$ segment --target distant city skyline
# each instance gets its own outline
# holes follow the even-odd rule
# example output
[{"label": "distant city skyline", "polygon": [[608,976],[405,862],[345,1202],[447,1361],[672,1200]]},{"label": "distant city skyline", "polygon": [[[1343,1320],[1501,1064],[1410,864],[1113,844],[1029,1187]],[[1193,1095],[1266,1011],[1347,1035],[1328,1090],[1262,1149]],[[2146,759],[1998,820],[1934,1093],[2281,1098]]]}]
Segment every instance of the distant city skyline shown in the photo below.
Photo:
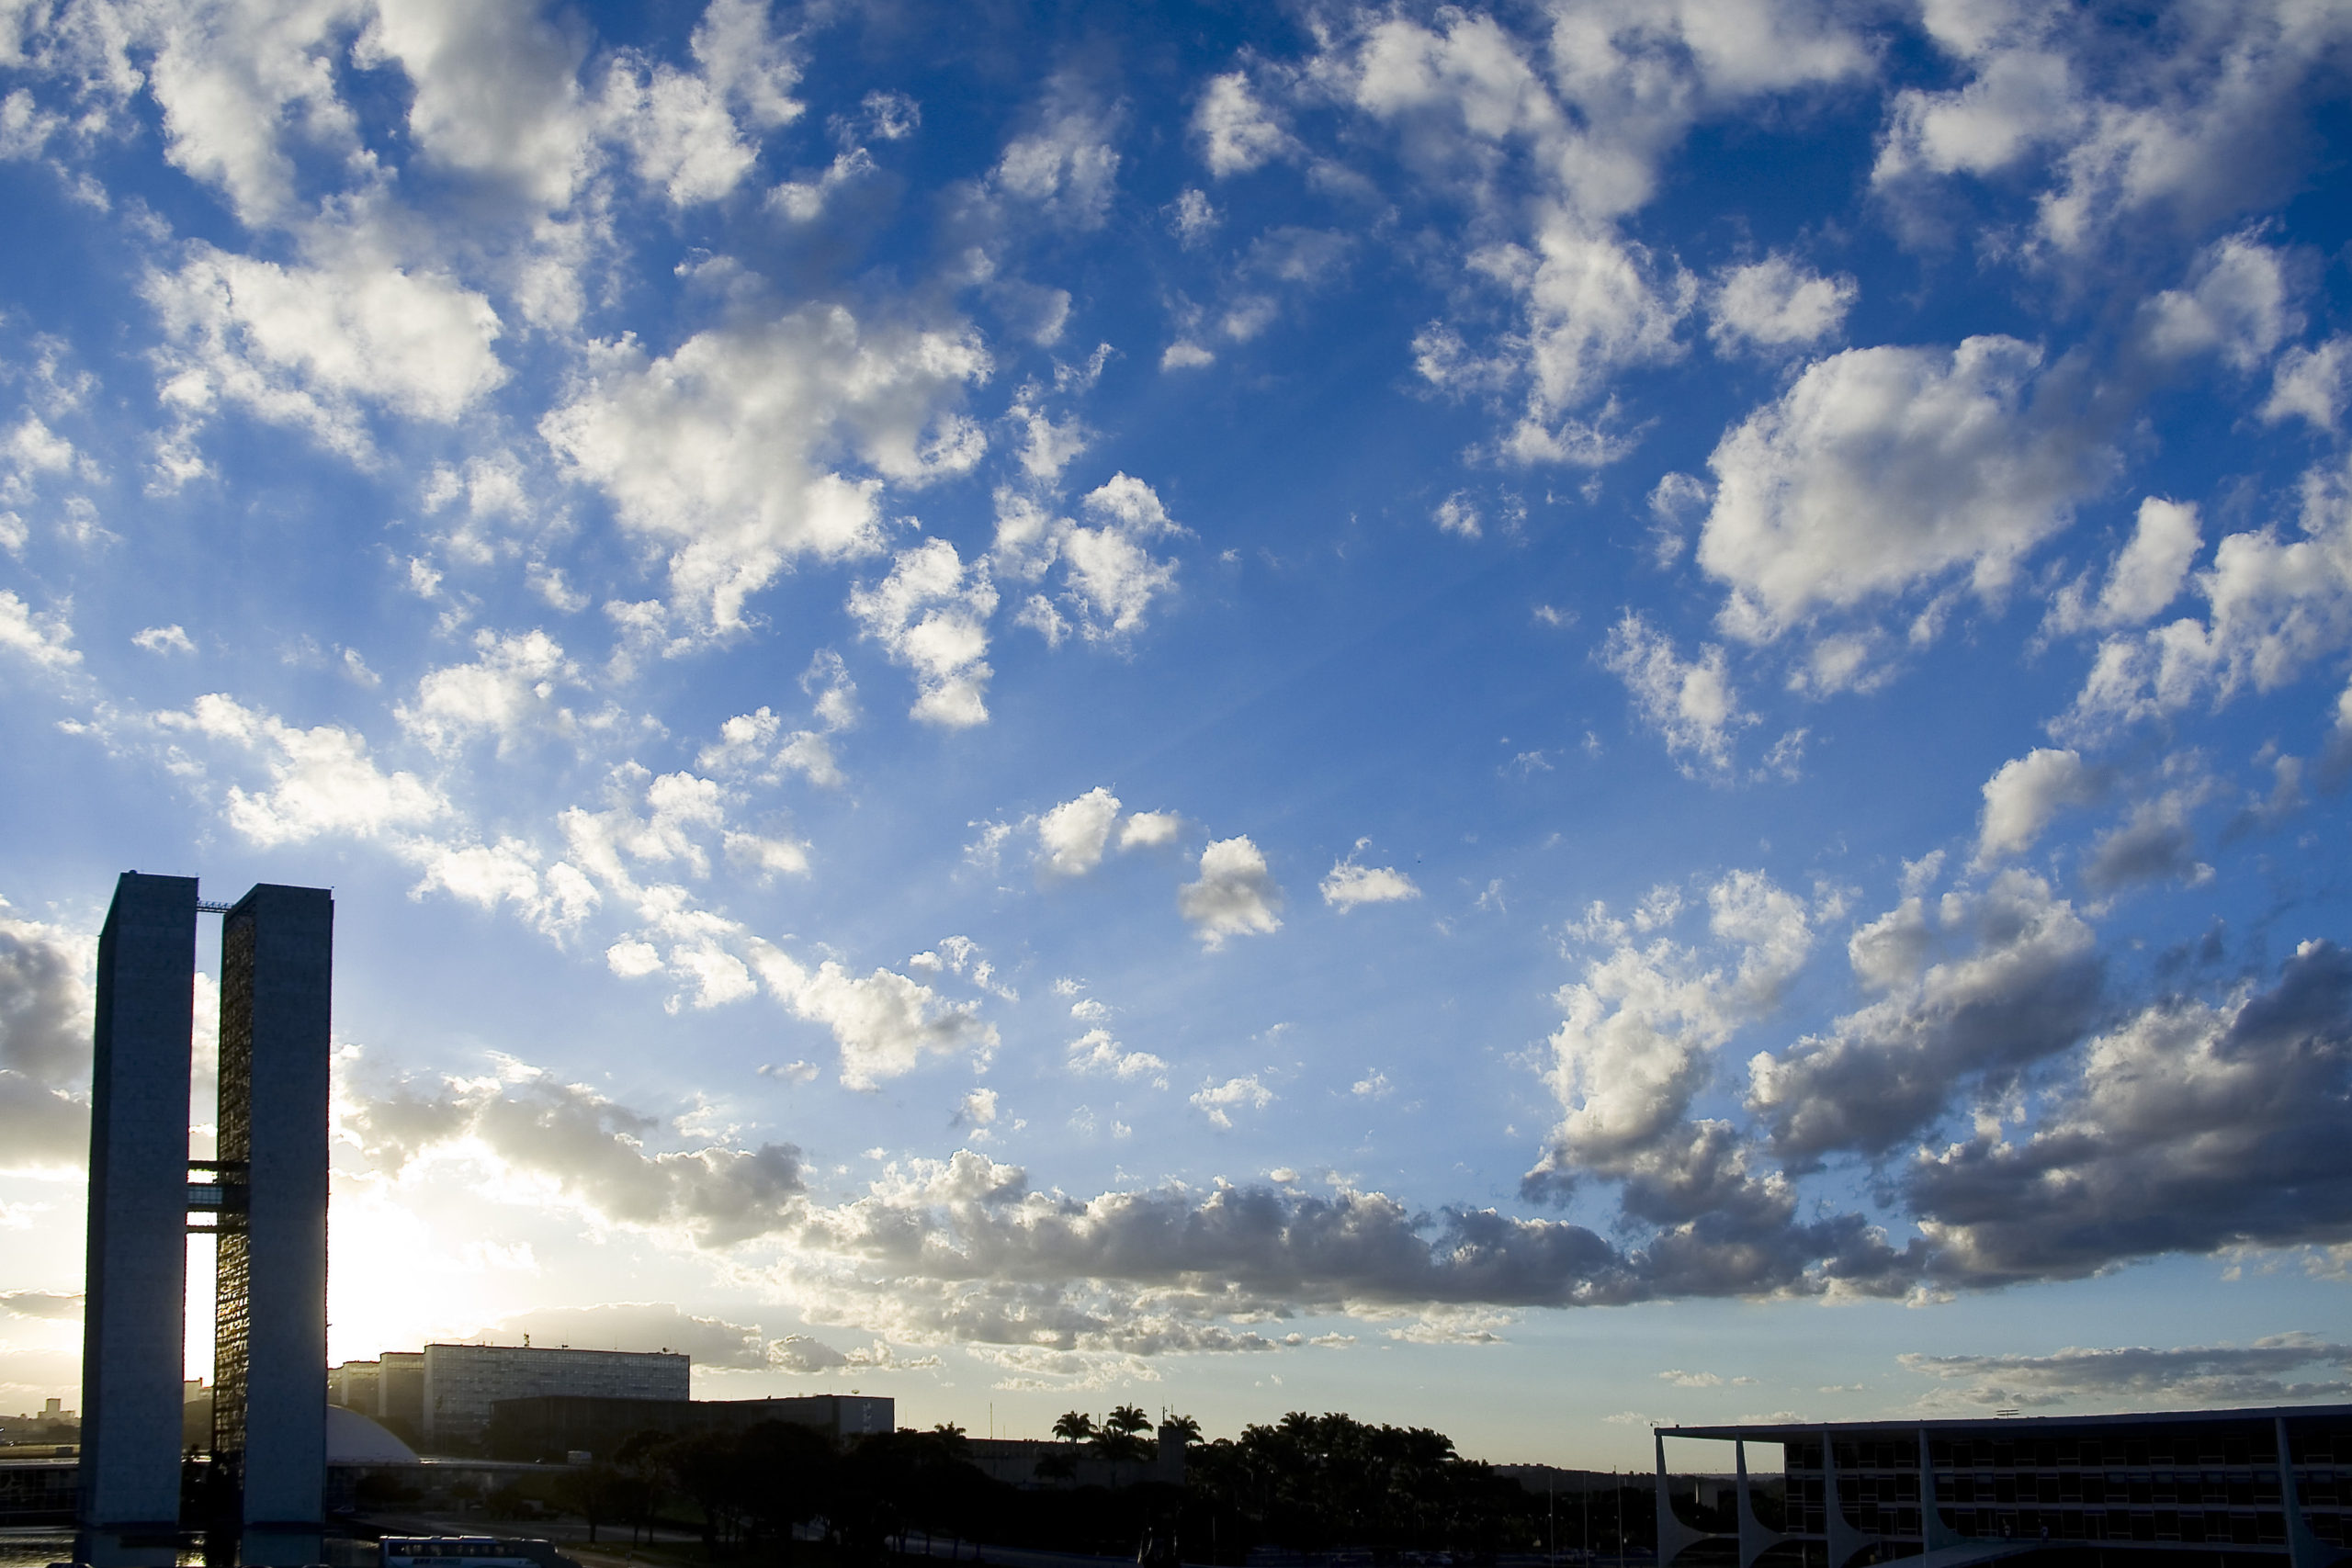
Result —
[{"label": "distant city skyline", "polygon": [[[329,1361],[480,1337],[688,1352],[695,1395],[887,1394],[903,1421],[1040,1437],[1069,1408],[1182,1409],[1217,1436],[1296,1408],[1438,1428],[1488,1460],[1644,1469],[1650,1425],[2256,1404],[2352,1397],[2352,12],[2276,1],[2123,12],[1948,1],[1864,10],[1817,0],[1027,11],[870,5],[61,0],[0,14],[0,1404],[77,1399],[95,940],[120,871],[335,890]],[[201,959],[190,1157],[211,1157],[219,964]],[[186,1371],[212,1375],[202,1309]]]}]

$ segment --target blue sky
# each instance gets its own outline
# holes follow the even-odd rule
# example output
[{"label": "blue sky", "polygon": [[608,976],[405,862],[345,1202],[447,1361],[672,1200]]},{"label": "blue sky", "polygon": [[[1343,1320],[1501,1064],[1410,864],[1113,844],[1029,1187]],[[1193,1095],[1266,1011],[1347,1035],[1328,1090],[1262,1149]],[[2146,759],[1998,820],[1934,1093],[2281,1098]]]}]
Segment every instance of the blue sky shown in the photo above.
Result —
[{"label": "blue sky", "polygon": [[2352,10],[2293,4],[2071,11],[1984,2],[1005,10],[921,6],[8,0],[0,14],[0,1406],[74,1393],[93,933],[120,869],[334,886],[339,910],[333,1349],[339,1358],[472,1334],[693,1349],[701,1392],[886,1391],[908,1419],[1024,1433],[1117,1399],[1193,1411],[1214,1433],[1299,1407],[1439,1426],[1483,1458],[1639,1464],[1650,1420],[2345,1397],[2352,1002],[2342,851],[2352,754],[2352,211],[2344,172]]}]

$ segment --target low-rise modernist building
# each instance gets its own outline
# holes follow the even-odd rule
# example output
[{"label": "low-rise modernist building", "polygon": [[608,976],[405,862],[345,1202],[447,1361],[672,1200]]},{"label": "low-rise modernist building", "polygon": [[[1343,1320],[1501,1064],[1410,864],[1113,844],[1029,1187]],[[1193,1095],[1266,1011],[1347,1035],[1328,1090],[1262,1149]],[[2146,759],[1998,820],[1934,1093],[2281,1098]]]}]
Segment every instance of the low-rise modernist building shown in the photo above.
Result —
[{"label": "low-rise modernist building", "polygon": [[423,1349],[421,1446],[428,1452],[471,1452],[481,1448],[497,1402],[546,1395],[573,1395],[605,1398],[687,1401],[690,1397],[690,1358],[684,1353],[628,1351],[435,1343]]},{"label": "low-rise modernist building", "polygon": [[333,1404],[373,1416],[379,1403],[380,1362],[375,1359],[345,1361],[330,1370],[328,1381],[329,1399]]},{"label": "low-rise modernist building", "polygon": [[862,1436],[893,1430],[896,1402],[888,1396],[824,1394],[729,1401],[625,1398],[576,1394],[550,1394],[498,1400],[486,1431],[485,1447],[493,1457],[517,1461],[559,1460],[582,1451],[599,1460],[611,1460],[628,1439],[643,1432],[742,1431],[766,1421],[782,1421],[815,1428],[839,1446]]},{"label": "low-rise modernist building", "polygon": [[[1658,1568],[1712,1561],[1745,1568],[1846,1568],[1917,1556],[1925,1568],[1954,1568],[2015,1555],[2110,1568],[2139,1562],[2189,1568],[2185,1552],[2210,1568],[2322,1568],[2352,1556],[2352,1404],[2125,1415],[1799,1425],[1780,1422],[1657,1428]],[[1704,1528],[1686,1520],[1673,1506],[1667,1439],[1723,1439],[1736,1445],[1735,1528]],[[1785,1472],[1777,1498],[1748,1481],[1749,1447],[1777,1447]]]},{"label": "low-rise modernist building", "polygon": [[346,1361],[329,1371],[329,1396],[332,1403],[365,1415],[412,1445],[424,1441],[424,1352],[386,1351],[374,1359]]},{"label": "low-rise modernist building", "polygon": [[967,1441],[967,1461],[995,1481],[1024,1490],[1050,1490],[1093,1486],[1114,1491],[1147,1483],[1182,1488],[1187,1473],[1187,1440],[1184,1429],[1169,1424],[1158,1427],[1154,1445],[1145,1456],[1128,1459],[1103,1458],[1085,1444],[1046,1439],[973,1438]]}]

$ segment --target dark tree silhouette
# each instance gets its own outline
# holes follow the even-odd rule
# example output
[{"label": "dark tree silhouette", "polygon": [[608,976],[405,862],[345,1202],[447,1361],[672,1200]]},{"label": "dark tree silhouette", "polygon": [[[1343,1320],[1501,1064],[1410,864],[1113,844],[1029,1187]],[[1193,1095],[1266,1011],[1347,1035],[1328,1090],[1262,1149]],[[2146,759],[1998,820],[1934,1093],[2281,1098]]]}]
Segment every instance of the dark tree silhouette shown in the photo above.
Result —
[{"label": "dark tree silhouette", "polygon": [[600,1461],[569,1472],[559,1480],[556,1489],[558,1505],[582,1517],[587,1525],[589,1543],[595,1544],[600,1525],[625,1515],[629,1499],[628,1478],[616,1465]]},{"label": "dark tree silhouette", "polygon": [[1090,1446],[1099,1458],[1114,1461],[1138,1461],[1150,1458],[1152,1449],[1140,1435],[1150,1428],[1150,1418],[1143,1410],[1131,1404],[1115,1406],[1091,1438]]},{"label": "dark tree silhouette", "polygon": [[771,1421],[749,1427],[738,1439],[737,1480],[741,1493],[737,1503],[756,1532],[775,1541],[782,1560],[788,1563],[793,1558],[795,1527],[808,1522],[825,1511],[838,1486],[839,1454],[831,1441],[817,1429],[797,1424]]},{"label": "dark tree silhouette", "polygon": [[1343,1415],[1292,1413],[1273,1426],[1250,1426],[1239,1438],[1194,1447],[1188,1454],[1188,1489],[1239,1534],[1297,1551],[1349,1546],[1385,1550],[1467,1550],[1480,1551],[1540,1544],[1540,1507],[1518,1483],[1457,1454],[1450,1438],[1434,1430],[1367,1425]]},{"label": "dark tree silhouette", "polygon": [[650,1540],[652,1521],[672,1484],[664,1453],[672,1439],[668,1432],[648,1428],[628,1438],[615,1454],[616,1464],[622,1474],[620,1509],[631,1523],[631,1544],[636,1546],[640,1529]]}]

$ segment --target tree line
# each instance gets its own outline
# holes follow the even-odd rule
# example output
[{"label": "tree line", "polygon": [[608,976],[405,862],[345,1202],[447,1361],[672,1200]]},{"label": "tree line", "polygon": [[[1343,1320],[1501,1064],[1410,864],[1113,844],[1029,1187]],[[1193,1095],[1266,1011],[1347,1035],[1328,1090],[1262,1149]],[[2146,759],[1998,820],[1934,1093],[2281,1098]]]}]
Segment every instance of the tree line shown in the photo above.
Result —
[{"label": "tree line", "polygon": [[[992,1478],[973,1463],[970,1439],[956,1426],[868,1435],[838,1448],[820,1430],[777,1421],[732,1431],[640,1432],[606,1461],[567,1473],[557,1501],[588,1521],[592,1542],[603,1529],[628,1529],[633,1544],[660,1519],[699,1527],[707,1556],[790,1563],[797,1528],[818,1523],[838,1560],[874,1563],[918,1530],[935,1540],[1167,1560],[1238,1563],[1261,1545],[1297,1551],[1362,1549],[1385,1557],[1443,1551],[1465,1559],[1598,1543],[1589,1506],[1639,1551],[1649,1533],[1645,1489],[1550,1499],[1482,1462],[1463,1458],[1442,1432],[1366,1423],[1340,1414],[1293,1413],[1230,1438],[1189,1444],[1182,1486],[1146,1479],[1114,1489],[1070,1484],[1068,1456],[1049,1453],[1037,1469],[1045,1486],[1018,1487]],[[1105,1460],[1148,1461],[1150,1420],[1137,1407],[1122,1404],[1100,1420],[1071,1411],[1055,1424],[1055,1435],[1080,1454]],[[1199,1424],[1175,1416],[1165,1424],[1195,1439]]]}]

